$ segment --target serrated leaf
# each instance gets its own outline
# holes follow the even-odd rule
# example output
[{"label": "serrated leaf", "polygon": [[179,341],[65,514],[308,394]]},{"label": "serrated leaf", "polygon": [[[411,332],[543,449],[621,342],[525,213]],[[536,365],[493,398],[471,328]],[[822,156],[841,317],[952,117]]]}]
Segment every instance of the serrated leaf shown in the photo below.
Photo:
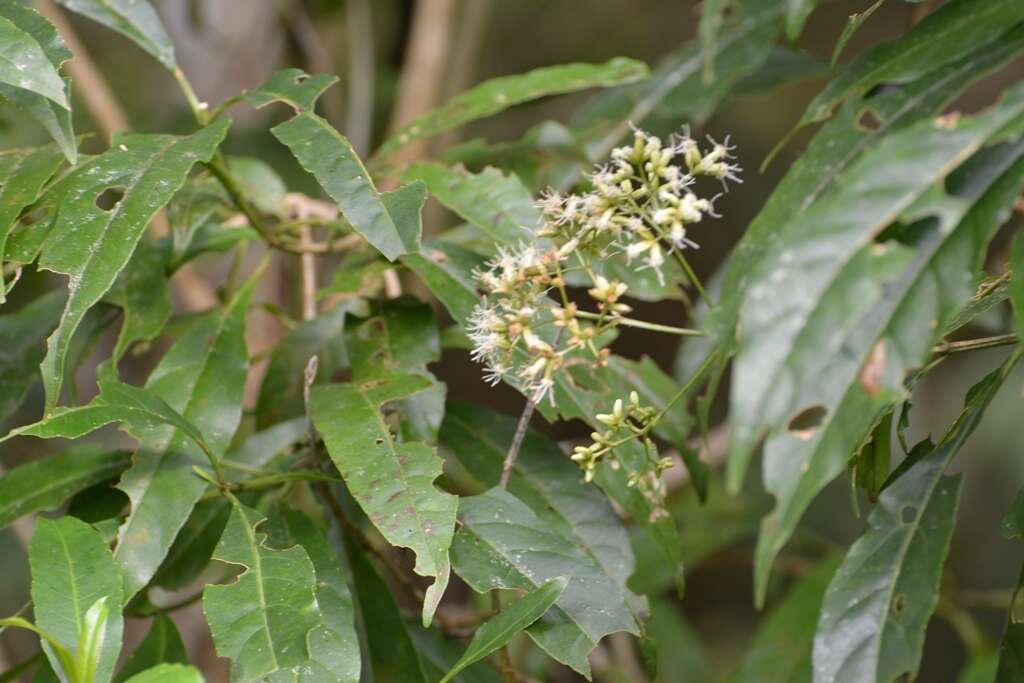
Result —
[{"label": "serrated leaf", "polygon": [[863,535],[853,544],[831,582],[823,604],[814,646],[814,683],[838,683],[871,680],[893,680],[904,674],[916,675],[924,639],[924,630],[937,602],[941,576],[955,522],[961,479],[960,475],[944,476],[945,469],[981,420],[985,410],[1020,357],[1020,352],[969,390],[962,413],[935,448],[925,441],[907,456],[912,465],[881,494]]},{"label": "serrated leaf", "polygon": [[162,664],[188,664],[188,657],[180,635],[174,622],[165,614],[158,614],[153,620],[145,638],[135,649],[125,663],[117,677],[117,681],[123,681]]},{"label": "serrated leaf", "polygon": [[36,299],[15,312],[0,316],[0,384],[4,389],[0,397],[0,421],[5,422],[21,405],[27,392],[38,377],[37,368],[45,353],[43,341],[58,323],[65,299],[64,293],[60,291],[51,291]]},{"label": "serrated leaf", "polygon": [[305,664],[309,659],[307,636],[322,623],[315,594],[316,578],[314,567],[306,551],[300,545],[278,551],[265,545],[266,534],[256,529],[265,519],[265,515],[236,502],[213,559],[243,567],[242,572],[234,582],[226,585],[207,585],[203,592],[203,608],[219,655],[232,660],[232,681],[253,681],[272,673]]},{"label": "serrated leaf", "polygon": [[62,5],[72,11],[86,16],[129,38],[171,71],[177,69],[173,44],[160,19],[148,0],[56,0]]},{"label": "serrated leaf", "polygon": [[[0,83],[0,95],[30,114],[42,124],[58,144],[70,163],[74,164],[77,159],[77,145],[72,128],[71,113],[66,102],[62,104],[34,91]],[[31,37],[40,47],[54,70],[59,70],[63,63],[72,57],[53,25],[33,9],[18,2],[0,2],[0,17],[5,18]],[[65,98],[69,98],[70,79],[63,79],[62,87]]]},{"label": "serrated leaf", "polygon": [[305,111],[312,112],[320,96],[339,80],[337,76],[325,74],[309,75],[296,67],[278,71],[256,89],[246,93],[242,98],[256,108],[261,108],[273,102],[281,102],[289,105],[297,112]]},{"label": "serrated leaf", "polygon": [[124,683],[204,683],[204,679],[199,671],[193,667],[180,664],[162,664],[137,674]]},{"label": "serrated leaf", "polygon": [[427,676],[424,663],[412,639],[410,632],[412,626],[405,621],[390,589],[362,550],[346,535],[344,540],[351,571],[356,603],[362,617],[360,621],[361,632],[365,639],[363,646],[369,668],[364,675],[375,683],[391,683],[396,680],[411,683],[433,683]]},{"label": "serrated leaf", "polygon": [[[245,317],[255,280],[251,280],[226,307],[202,316],[178,339],[149,376],[145,389],[163,400],[174,410],[196,426],[214,458],[221,458],[227,449],[241,418],[245,382],[248,371],[248,355],[244,337]],[[206,457],[181,429],[165,428],[144,435],[131,467],[117,486],[128,495],[132,505],[131,513],[120,530],[115,556],[125,572],[126,595],[132,596],[152,578],[207,485],[191,471],[195,465],[205,465]]]},{"label": "serrated leaf", "polygon": [[[4,266],[2,259],[6,249],[7,238],[22,211],[34,203],[40,196],[45,185],[56,172],[63,161],[64,155],[54,144],[32,150],[18,151],[0,154],[0,231],[0,267]],[[4,303],[6,296],[5,287],[0,287],[0,303]]]},{"label": "serrated leaf", "polygon": [[436,488],[433,481],[441,474],[442,462],[432,448],[421,442],[397,442],[380,413],[382,404],[408,397],[431,386],[432,382],[421,375],[397,374],[356,384],[337,384],[314,388],[311,403],[312,421],[322,435],[329,454],[351,493],[380,532],[391,544],[409,548],[416,554],[415,573],[436,578],[427,590],[423,608],[423,625],[429,625],[450,578],[449,548],[454,530],[457,498]]},{"label": "serrated leaf", "polygon": [[[551,528],[593,559],[632,604],[637,598],[626,589],[626,582],[633,573],[635,566],[632,550],[624,527],[605,497],[594,487],[583,484],[580,471],[557,444],[533,430],[526,433],[508,484],[508,490]],[[491,487],[498,484],[507,451],[516,431],[517,421],[472,404],[452,402],[448,405],[441,433],[442,443],[481,485]]]},{"label": "serrated leaf", "polygon": [[[1020,141],[985,150],[947,181],[954,195],[936,200],[936,217],[916,222],[908,238],[914,249],[913,258],[888,278],[857,270],[857,262],[878,248],[868,244],[844,269],[808,318],[772,391],[774,419],[766,444],[763,467],[766,489],[776,497],[776,509],[763,525],[757,553],[756,576],[759,594],[764,588],[772,562],[813,497],[839,473],[881,413],[905,395],[904,376],[927,361],[946,324],[972,296],[974,274],[979,268],[988,242],[1007,216],[1024,182],[1024,147]],[[793,422],[810,416],[806,426]],[[766,370],[774,362],[763,357]],[[829,319],[829,310],[842,316]],[[745,328],[757,335],[756,325]]]},{"label": "serrated leaf", "polygon": [[326,383],[337,370],[347,366],[348,360],[344,335],[347,317],[361,308],[358,301],[343,303],[311,320],[304,321],[288,332],[273,350],[268,368],[262,383],[256,409],[257,426],[262,430],[282,421],[304,415],[303,393],[304,371],[310,358],[316,354],[318,358],[317,383]]},{"label": "serrated leaf", "polygon": [[[811,102],[800,122],[801,126],[826,119],[840,102],[849,97],[858,95],[881,83],[906,83],[922,77],[940,67],[960,59],[974,52],[978,45],[1024,20],[1024,6],[1016,0],[990,0],[980,3],[970,0],[954,0],[939,7],[899,39],[877,45],[859,55],[850,65],[842,70]],[[789,0],[804,5],[809,0]]]},{"label": "serrated leaf", "polygon": [[483,659],[507,644],[513,637],[542,617],[555,602],[569,583],[570,577],[564,576],[549,580],[511,605],[506,607],[496,616],[480,625],[463,655],[441,680],[440,683],[446,683],[459,673],[474,663]]},{"label": "serrated leaf", "polygon": [[349,142],[325,120],[310,112],[303,112],[288,121],[274,127],[271,131],[277,139],[288,147],[304,169],[313,174],[324,189],[338,204],[340,211],[358,233],[390,260],[394,260],[411,249],[411,245],[405,244],[368,173]]},{"label": "serrated leaf", "polygon": [[528,239],[532,231],[540,223],[540,213],[528,188],[513,174],[506,175],[499,169],[488,167],[478,174],[471,173],[461,167],[450,168],[440,164],[423,162],[412,165],[404,174],[406,181],[421,180],[438,201],[500,243],[514,245]]},{"label": "serrated leaf", "polygon": [[[69,299],[58,330],[48,339],[47,355],[42,366],[48,411],[56,406],[60,396],[65,357],[73,335],[84,315],[109,289],[130,258],[149,221],[183,184],[193,164],[210,159],[227,132],[229,120],[223,119],[190,136],[182,137],[163,135],[128,135],[115,141],[115,145],[87,167],[79,167],[59,183],[60,201],[55,220],[39,256],[39,268],[69,275]],[[108,190],[123,190],[123,197],[109,211],[98,207],[97,200]]]},{"label": "serrated leaf", "polygon": [[[355,630],[353,601],[345,576],[328,540],[308,516],[280,506],[271,517],[268,527],[271,544],[289,547],[297,544],[305,550],[313,563],[317,582],[315,594],[322,621],[307,637],[311,665],[329,673],[331,680],[340,683],[357,683],[360,679],[360,654],[358,637]],[[313,676],[313,672],[307,673],[300,664],[297,670],[307,675],[300,677]],[[312,681],[322,679],[308,678]]]},{"label": "serrated leaf", "polygon": [[129,453],[116,451],[108,452],[92,449],[69,449],[69,450],[30,462],[10,470],[0,480],[0,528],[4,527],[20,517],[37,512],[55,509],[79,492],[110,479],[125,469],[129,463]]},{"label": "serrated leaf", "polygon": [[374,158],[385,159],[402,147],[415,140],[427,138],[476,120],[494,115],[515,105],[549,95],[572,92],[595,87],[606,87],[636,81],[644,78],[650,74],[645,64],[634,60],[620,57],[601,64],[573,63],[541,68],[522,74],[491,79],[456,96],[441,106],[415,119],[382,144]]},{"label": "serrated leaf", "polygon": [[587,655],[605,635],[622,631],[638,634],[637,622],[623,600],[609,596],[622,596],[622,591],[594,560],[535,514],[524,504],[507,491],[495,488],[481,495],[460,499],[459,516],[462,523],[452,546],[452,561],[457,573],[478,593],[500,588],[532,591],[557,576],[572,576],[571,580],[547,618],[526,631],[535,642],[551,656],[589,678],[590,668]]},{"label": "serrated leaf", "polygon": [[[98,683],[110,682],[122,643],[123,619],[121,615],[122,593],[121,576],[102,537],[90,526],[72,517],[63,517],[55,520],[40,518],[36,521],[36,530],[31,543],[29,554],[32,577],[32,596],[37,626],[50,634],[70,651],[78,653],[82,634],[87,629],[86,614],[96,602],[105,598],[111,607],[105,622],[104,636],[96,654],[94,680]],[[44,647],[48,658],[55,671],[62,671],[60,659],[50,648]]]},{"label": "serrated leaf", "polygon": [[734,683],[790,683],[796,681],[811,681],[811,654],[817,620],[827,587],[839,564],[839,558],[830,558],[823,561],[805,576],[801,577],[782,599],[761,622],[736,673],[730,680]]},{"label": "serrated leaf", "polygon": [[70,108],[64,88],[64,83],[59,73],[35,38],[5,16],[0,17],[0,82],[20,89],[31,91],[51,100],[66,109]]}]

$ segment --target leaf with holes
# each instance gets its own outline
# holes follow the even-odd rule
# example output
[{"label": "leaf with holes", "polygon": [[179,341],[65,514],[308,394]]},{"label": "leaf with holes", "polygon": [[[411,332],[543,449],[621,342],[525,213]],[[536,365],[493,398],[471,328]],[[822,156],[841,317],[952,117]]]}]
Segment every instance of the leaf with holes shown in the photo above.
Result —
[{"label": "leaf with holes", "polygon": [[177,70],[173,44],[160,19],[148,0],[56,0],[70,10],[88,17],[129,38],[171,71]]},{"label": "leaf with holes", "polygon": [[[245,382],[249,366],[244,334],[246,312],[255,280],[251,280],[224,308],[198,317],[162,358],[147,380],[146,389],[195,426],[215,459],[223,456],[241,419]],[[183,429],[164,427],[141,435],[140,446],[133,459],[133,465],[123,476],[118,486],[131,500],[131,512],[120,529],[115,556],[125,572],[126,595],[132,596],[150,581],[207,486],[191,469],[195,466],[206,466],[204,452]]]},{"label": "leaf with holes", "polygon": [[573,63],[541,68],[522,74],[491,79],[458,95],[439,107],[415,119],[382,144],[374,159],[385,160],[399,149],[414,141],[430,137],[478,119],[491,116],[518,104],[550,95],[572,92],[590,88],[618,85],[644,79],[649,73],[646,65],[633,59],[616,58],[602,64]]},{"label": "leaf with holes", "polygon": [[[22,211],[38,200],[45,185],[57,171],[64,158],[63,153],[54,144],[32,150],[7,152],[0,154],[0,221],[0,267],[3,266],[2,258],[6,250],[7,237],[12,230]],[[4,287],[0,287],[0,303],[5,302],[6,292]]]},{"label": "leaf with holes", "polygon": [[261,108],[273,102],[281,102],[289,105],[297,112],[307,111],[312,112],[320,96],[340,79],[336,76],[324,74],[309,75],[296,67],[277,71],[265,82],[255,89],[246,93],[242,98],[256,108]]},{"label": "leaf with holes", "polygon": [[[187,137],[163,135],[127,135],[116,140],[114,146],[88,166],[80,167],[67,176],[54,188],[60,199],[55,220],[43,246],[39,259],[39,268],[69,275],[69,298],[59,327],[49,339],[42,369],[48,411],[55,407],[60,397],[65,358],[73,335],[85,314],[112,286],[118,274],[128,262],[148,223],[182,185],[194,164],[209,160],[227,132],[229,119],[222,120]],[[110,193],[121,194],[116,204],[108,208],[99,206]]]},{"label": "leaf with holes", "polygon": [[938,600],[939,586],[958,507],[961,475],[943,476],[946,468],[978,424],[985,411],[1021,355],[1019,350],[1011,359],[972,388],[966,397],[963,411],[936,447],[923,441],[908,456],[909,467],[881,493],[864,534],[853,544],[830,584],[821,611],[813,653],[814,683],[852,683],[868,680],[893,680],[905,674],[915,677],[920,658],[925,628]]},{"label": "leaf with holes", "polygon": [[531,638],[551,656],[589,678],[590,668],[587,656],[605,635],[622,631],[639,634],[637,622],[624,601],[608,598],[622,592],[593,558],[531,511],[528,507],[507,491],[494,488],[481,495],[460,499],[459,508],[460,527],[452,547],[452,560],[457,573],[478,593],[498,588],[532,591],[558,576],[571,576],[571,580],[547,617],[526,631]]},{"label": "leaf with holes", "polygon": [[[907,83],[926,75],[938,68],[972,54],[980,45],[1024,20],[1024,6],[1017,0],[991,0],[981,3],[970,0],[954,0],[941,6],[927,16],[909,32],[897,40],[876,45],[862,53],[821,91],[809,105],[800,122],[801,126],[826,119],[840,102],[848,97],[858,95],[881,83]],[[789,0],[806,4],[808,0]]]},{"label": "leaf with holes", "polygon": [[[65,102],[61,103],[35,91],[0,82],[0,95],[38,120],[57,143],[70,163],[74,164],[77,159],[77,144],[72,127],[71,113],[68,106],[70,79],[63,79],[61,87]],[[72,55],[52,24],[32,8],[15,1],[6,0],[0,3],[0,18],[6,19],[36,42],[43,52],[55,73],[65,63]]]},{"label": "leaf with holes", "polygon": [[[772,560],[789,537],[810,501],[840,472],[880,415],[905,395],[904,379],[911,370],[925,365],[944,328],[973,294],[975,274],[980,269],[988,242],[1009,215],[1011,206],[1024,184],[1024,139],[991,147],[978,154],[946,180],[950,194],[930,196],[919,201],[920,212],[910,210],[890,243],[864,245],[840,271],[791,342],[774,337],[779,344],[793,344],[780,364],[760,349],[748,357],[740,356],[736,378],[744,382],[753,367],[744,363],[760,357],[762,373],[776,367],[769,410],[757,409],[771,427],[765,446],[763,467],[766,489],[776,497],[776,508],[765,521],[758,545],[755,571],[759,595],[766,583]],[[867,260],[878,264],[891,259],[904,262],[887,273],[859,265]],[[757,325],[751,324],[743,329],[758,335]]]},{"label": "leaf with holes", "polygon": [[20,517],[42,511],[52,510],[62,505],[77,493],[97,484],[107,481],[128,467],[130,457],[128,453],[117,451],[107,452],[91,446],[71,449],[30,462],[10,470],[0,480],[0,528],[5,527]]},{"label": "leaf with holes", "polygon": [[449,168],[440,164],[423,162],[413,165],[404,174],[405,180],[422,180],[436,199],[499,243],[515,246],[528,239],[532,231],[540,223],[540,213],[528,188],[513,174],[506,175],[496,168],[488,167],[476,175],[460,167]]},{"label": "leaf with holes", "polygon": [[570,577],[562,576],[550,580],[505,608],[491,619],[480,625],[463,655],[441,680],[440,683],[448,683],[452,678],[472,664],[483,659],[508,643],[514,636],[541,618],[562,594],[569,582]]},{"label": "leaf with holes", "polygon": [[391,544],[409,548],[416,554],[415,573],[436,578],[427,590],[423,608],[423,623],[429,625],[450,578],[449,548],[454,530],[457,498],[436,488],[433,481],[441,474],[442,463],[432,448],[423,443],[397,441],[380,412],[383,404],[408,397],[431,386],[432,382],[422,375],[398,374],[359,383],[314,387],[311,408],[313,423],[322,435],[329,454],[351,493],[376,527]]},{"label": "leaf with holes", "polygon": [[[29,551],[32,580],[32,598],[37,626],[48,633],[70,651],[76,652],[76,661],[84,657],[83,637],[95,622],[96,612],[90,609],[105,599],[108,612],[103,628],[104,636],[95,639],[97,647],[89,662],[80,664],[82,672],[86,665],[94,671],[96,683],[109,683],[122,645],[123,618],[121,614],[122,594],[122,578],[107,546],[100,535],[90,526],[72,517],[63,517],[55,520],[39,518]],[[48,659],[55,670],[61,670],[61,662],[52,649],[44,645]]]},{"label": "leaf with holes", "polygon": [[302,166],[313,175],[331,198],[338,203],[340,211],[358,233],[391,261],[414,247],[405,243],[371,178],[349,142],[325,120],[310,112],[304,112],[285,122],[274,127],[271,131],[277,139],[287,146]]}]

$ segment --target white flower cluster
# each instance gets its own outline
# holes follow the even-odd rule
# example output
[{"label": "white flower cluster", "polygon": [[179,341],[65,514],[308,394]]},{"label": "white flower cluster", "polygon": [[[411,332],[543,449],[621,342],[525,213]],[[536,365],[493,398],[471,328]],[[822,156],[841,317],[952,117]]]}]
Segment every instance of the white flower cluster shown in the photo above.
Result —
[{"label": "white flower cluster", "polygon": [[732,146],[711,141],[709,150],[702,150],[698,142],[687,134],[672,136],[666,144],[657,137],[636,129],[633,144],[613,149],[610,163],[588,176],[593,189],[589,193],[563,195],[551,192],[540,203],[546,222],[538,234],[552,239],[558,244],[587,249],[607,257],[617,253],[625,255],[627,261],[642,260],[644,267],[653,269],[663,282],[662,268],[667,253],[697,246],[687,235],[688,226],[699,223],[705,215],[714,216],[714,200],[697,196],[693,186],[698,176],[717,178],[725,185],[729,181],[739,182],[740,168],[732,163]]}]

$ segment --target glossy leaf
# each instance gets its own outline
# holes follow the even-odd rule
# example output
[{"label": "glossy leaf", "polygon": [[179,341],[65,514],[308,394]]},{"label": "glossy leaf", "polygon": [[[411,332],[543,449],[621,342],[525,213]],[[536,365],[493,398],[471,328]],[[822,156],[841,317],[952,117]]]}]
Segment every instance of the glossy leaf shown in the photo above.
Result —
[{"label": "glossy leaf", "polygon": [[187,521],[178,533],[153,579],[152,584],[168,590],[174,590],[182,588],[193,582],[208,566],[214,550],[223,532],[231,511],[231,506],[222,497],[211,500],[201,501],[194,507]]},{"label": "glossy leaf", "polygon": [[[638,627],[622,596],[622,589],[602,570],[595,560],[533,513],[529,508],[507,491],[494,488],[481,495],[461,499],[459,513],[461,524],[452,547],[452,560],[458,574],[478,593],[498,588],[532,591],[559,575],[572,577],[549,616],[527,631],[533,640],[551,656],[589,678],[590,668],[587,655],[605,635],[621,631],[638,634]],[[594,609],[595,596],[600,596],[601,609]]]},{"label": "glossy leaf", "polygon": [[325,120],[310,112],[304,112],[285,122],[274,127],[271,132],[290,149],[303,168],[315,176],[328,195],[336,201],[342,214],[355,230],[388,259],[393,260],[410,250],[411,246],[404,243],[370,176],[348,141]]},{"label": "glossy leaf", "polygon": [[[1020,141],[985,150],[947,181],[953,195],[924,203],[933,217],[916,223],[908,238],[915,249],[913,257],[886,279],[857,268],[858,259],[870,259],[876,248],[867,244],[841,273],[800,332],[785,371],[777,377],[772,395],[776,421],[765,444],[764,468],[766,487],[776,498],[776,509],[763,525],[756,561],[757,587],[763,590],[774,554],[780,550],[812,498],[839,473],[882,411],[904,396],[904,377],[913,369],[924,365],[948,322],[972,296],[974,274],[979,269],[988,241],[1008,216],[1010,207],[1024,184],[1024,147]],[[792,420],[809,416],[818,424],[796,425]],[[841,311],[842,323],[829,318],[829,311]],[[893,254],[906,247],[889,245]],[[762,355],[765,370],[773,363]]]},{"label": "glossy leaf", "polygon": [[[861,54],[820,92],[810,104],[801,120],[800,126],[826,119],[841,101],[849,97],[858,95],[881,83],[907,83],[923,76],[942,66],[963,58],[976,50],[977,46],[1024,20],[1024,6],[1015,0],[991,0],[981,3],[970,0],[955,0],[941,6],[927,16],[910,31],[899,39],[877,45]],[[809,0],[789,0],[793,2],[807,4]]]},{"label": "glossy leaf", "polygon": [[31,91],[49,99],[66,109],[70,108],[64,89],[64,82],[40,45],[34,37],[5,16],[0,16],[0,83],[4,83],[19,89]]},{"label": "glossy leaf", "polygon": [[125,663],[118,675],[118,680],[123,681],[162,664],[188,664],[188,657],[180,635],[174,622],[166,614],[158,614],[154,619],[145,638],[135,649]]},{"label": "glossy leaf", "polygon": [[[248,372],[248,357],[244,336],[244,323],[252,286],[251,282],[224,308],[202,316],[178,339],[149,376],[145,388],[198,428],[213,457],[223,456],[241,419],[245,380]],[[118,487],[128,495],[132,506],[131,513],[120,530],[115,556],[125,572],[126,595],[132,596],[152,578],[207,485],[191,468],[205,465],[206,459],[201,449],[180,429],[165,427],[142,435],[132,466],[122,478]]]},{"label": "glossy leaf", "polygon": [[170,70],[175,70],[177,66],[174,54],[173,44],[156,13],[148,0],[56,0],[71,11],[82,14],[126,36]]},{"label": "glossy leaf", "polygon": [[204,679],[199,671],[193,667],[176,664],[162,664],[130,677],[125,683],[204,683]]},{"label": "glossy leaf", "polygon": [[488,621],[480,625],[462,657],[439,682],[446,683],[460,672],[474,663],[483,659],[508,643],[513,637],[543,616],[563,592],[570,580],[566,575],[548,581],[535,590],[522,597],[510,606],[506,606],[500,613]]},{"label": "glossy leaf", "polygon": [[289,105],[297,112],[305,111],[312,112],[318,99],[324,92],[338,81],[338,77],[326,74],[308,75],[295,67],[278,71],[257,88],[245,94],[242,98],[258,109],[274,102],[282,102]]},{"label": "glossy leaf", "polygon": [[824,560],[808,574],[798,579],[792,588],[761,622],[737,672],[730,680],[734,683],[789,683],[793,681],[811,681],[811,654],[817,620],[828,585],[839,564],[838,558]]},{"label": "glossy leaf", "polygon": [[968,392],[963,411],[936,447],[925,441],[908,454],[909,466],[882,493],[868,521],[868,528],[849,550],[826,593],[814,645],[814,683],[837,683],[870,680],[893,680],[904,674],[915,677],[924,640],[924,630],[937,602],[943,566],[949,547],[958,506],[961,476],[943,476],[946,468],[980,421],[987,407],[1020,357],[1018,352],[1000,368],[986,377]]},{"label": "glossy leaf", "polygon": [[120,307],[123,311],[123,322],[114,348],[107,365],[111,378],[117,378],[116,364],[133,343],[151,341],[158,336],[171,316],[172,306],[166,271],[166,255],[159,246],[151,242],[141,242],[129,261],[105,296],[107,301]]},{"label": "glossy leaf", "polygon": [[77,493],[116,476],[128,466],[130,457],[128,453],[117,451],[109,452],[91,448],[68,450],[24,464],[5,473],[0,480],[0,528],[5,527],[20,517],[37,512],[56,509]]},{"label": "glossy leaf", "polygon": [[63,292],[52,291],[36,299],[13,313],[0,315],[0,384],[4,389],[0,396],[0,421],[6,421],[21,405],[28,390],[38,378],[38,366],[44,356],[44,340],[58,323],[66,298]]},{"label": "glossy leaf", "polygon": [[649,72],[644,63],[624,58],[616,58],[602,64],[573,63],[541,68],[522,74],[491,79],[456,96],[441,106],[415,119],[382,144],[376,155],[379,159],[385,159],[402,147],[415,140],[427,138],[476,120],[491,116],[518,104],[550,95],[572,92],[595,87],[604,87],[637,81],[646,77]]},{"label": "glossy leaf", "polygon": [[[0,268],[3,264],[2,258],[6,250],[7,237],[22,211],[33,204],[40,196],[45,185],[56,172],[64,159],[63,153],[53,144],[38,149],[22,152],[9,152],[0,154],[0,176],[3,180],[0,184]],[[6,295],[4,288],[0,286],[0,303],[4,302]]]},{"label": "glossy leaf", "polygon": [[[54,520],[39,517],[29,551],[32,579],[32,596],[37,626],[50,634],[70,651],[76,652],[76,661],[86,654],[82,635],[88,633],[91,619],[90,610],[102,600],[106,601],[107,614],[102,637],[96,640],[95,658],[87,662],[75,661],[79,672],[95,667],[95,682],[102,683],[110,682],[122,643],[123,619],[121,615],[122,593],[121,575],[103,538],[90,526],[72,517],[64,517]],[[44,648],[51,664],[58,672],[63,665],[51,648]]]},{"label": "glossy leaf", "polygon": [[[226,133],[230,120],[222,120],[188,137],[157,135],[129,135],[118,139],[113,147],[87,167],[80,167],[64,178],[58,186],[60,201],[56,219],[47,237],[39,258],[39,268],[69,275],[69,297],[59,328],[48,340],[47,354],[42,366],[48,411],[53,409],[59,401],[65,358],[73,335],[85,314],[111,287],[120,271],[125,267],[149,221],[183,184],[194,163],[209,160]],[[101,209],[96,202],[108,192],[123,191],[123,197],[109,210]]]},{"label": "glossy leaf", "polygon": [[478,174],[471,173],[461,167],[449,168],[437,163],[418,163],[409,168],[403,176],[408,180],[420,180],[424,182],[433,197],[499,243],[510,245],[517,245],[528,238],[532,230],[540,223],[540,213],[528,188],[514,174],[507,175],[492,167],[488,167]]},{"label": "glossy leaf", "polygon": [[272,673],[308,664],[310,654],[308,637],[322,622],[315,593],[316,581],[314,566],[301,545],[278,551],[265,545],[266,534],[256,528],[266,519],[260,512],[236,503],[226,528],[214,553],[214,559],[242,567],[242,572],[234,582],[224,585],[207,585],[203,592],[203,608],[219,655],[232,660],[232,681],[252,681]]},{"label": "glossy leaf", "polygon": [[[62,91],[66,101],[61,103],[36,92],[0,82],[0,95],[38,120],[58,144],[66,157],[73,165],[77,159],[77,144],[72,128],[71,114],[67,104],[70,87],[70,79],[62,79]],[[51,23],[32,8],[15,1],[0,2],[0,17],[6,19],[34,40],[42,50],[54,71],[58,70],[72,55]]]},{"label": "glossy leaf", "polygon": [[457,498],[436,488],[433,481],[441,474],[442,464],[432,448],[420,442],[400,442],[395,439],[380,413],[382,404],[408,397],[429,387],[432,381],[422,376],[407,374],[398,374],[357,384],[337,384],[314,388],[311,405],[313,422],[322,435],[329,454],[351,493],[380,532],[391,544],[409,548],[416,554],[415,573],[436,578],[427,590],[423,608],[423,625],[429,625],[450,578],[449,548],[454,530]]}]

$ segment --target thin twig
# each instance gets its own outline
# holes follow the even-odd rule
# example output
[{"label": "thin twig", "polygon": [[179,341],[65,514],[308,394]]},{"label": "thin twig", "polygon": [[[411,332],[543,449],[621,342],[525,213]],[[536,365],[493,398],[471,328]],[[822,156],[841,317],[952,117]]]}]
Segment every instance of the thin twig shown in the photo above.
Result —
[{"label": "thin twig", "polygon": [[933,354],[937,356],[944,356],[956,353],[966,352],[1012,345],[1018,343],[1018,338],[1016,334],[1006,334],[968,340],[951,342],[941,342],[933,348]]},{"label": "thin twig", "polygon": [[500,488],[507,488],[511,473],[516,461],[523,441],[529,426],[530,421],[536,407],[536,401],[533,397],[529,397],[520,417],[514,437],[505,458],[499,483]]}]

